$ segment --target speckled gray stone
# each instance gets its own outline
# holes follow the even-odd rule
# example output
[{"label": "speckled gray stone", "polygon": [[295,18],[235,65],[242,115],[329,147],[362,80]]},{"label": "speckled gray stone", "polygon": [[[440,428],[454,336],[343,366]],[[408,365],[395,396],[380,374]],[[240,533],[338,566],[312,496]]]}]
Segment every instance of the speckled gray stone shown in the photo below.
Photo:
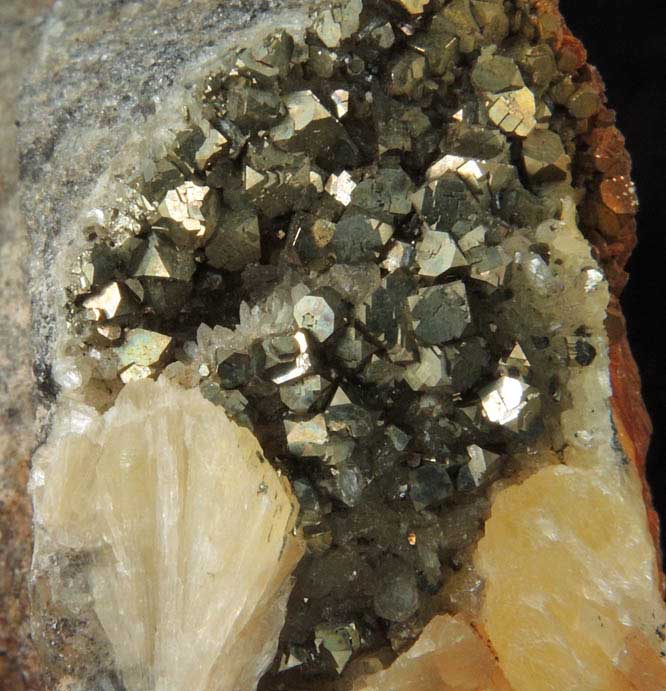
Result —
[{"label": "speckled gray stone", "polygon": [[16,109],[16,97],[24,70],[31,63],[40,26],[40,15],[48,0],[3,0],[0,4],[0,332],[0,691],[37,691],[42,689],[39,661],[30,637],[28,592],[27,585],[32,549],[32,512],[27,490],[30,455],[35,445],[32,361],[30,346],[30,307],[25,270],[29,249],[26,227],[19,210],[18,153],[16,138],[19,124]]}]

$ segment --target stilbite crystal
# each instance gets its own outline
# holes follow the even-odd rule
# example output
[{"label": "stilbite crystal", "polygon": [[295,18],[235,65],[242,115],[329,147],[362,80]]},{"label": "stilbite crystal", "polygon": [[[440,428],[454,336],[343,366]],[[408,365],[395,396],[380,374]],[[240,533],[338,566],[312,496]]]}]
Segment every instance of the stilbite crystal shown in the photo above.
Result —
[{"label": "stilbite crystal", "polygon": [[157,382],[147,380],[126,385],[111,410],[101,417],[87,408],[70,409],[62,416],[68,427],[57,429],[36,460],[34,474],[36,514],[42,540],[50,541],[57,562],[59,551],[72,546],[89,550],[91,563],[87,575],[94,601],[94,610],[113,647],[116,663],[128,691],[225,691],[252,689],[274,656],[292,582],[291,575],[302,553],[301,542],[291,533],[297,505],[287,485],[266,460],[253,434],[230,421],[222,409],[205,400],[196,389],[186,391],[164,379]]}]

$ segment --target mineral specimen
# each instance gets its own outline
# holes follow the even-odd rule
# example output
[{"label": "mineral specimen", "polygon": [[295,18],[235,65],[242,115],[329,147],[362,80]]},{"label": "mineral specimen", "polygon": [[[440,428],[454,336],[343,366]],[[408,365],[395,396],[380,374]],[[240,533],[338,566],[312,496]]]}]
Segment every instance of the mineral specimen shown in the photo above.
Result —
[{"label": "mineral specimen", "polygon": [[[654,558],[636,498],[636,479],[614,445],[608,402],[607,282],[577,224],[576,205],[582,193],[576,139],[602,105],[555,18],[538,3],[477,0],[368,2],[312,3],[266,20],[263,10],[251,18],[246,39],[236,37],[191,81],[186,109],[165,100],[150,152],[130,147],[100,183],[93,231],[81,232],[65,264],[67,333],[58,339],[52,371],[61,388],[58,423],[33,472],[39,539],[34,560],[44,649],[50,621],[66,619],[71,641],[56,637],[57,683],[97,689],[96,664],[131,690],[350,688],[546,688],[560,665],[566,688],[594,688],[635,668],[637,653],[660,673],[661,638],[652,630],[664,614],[651,570],[637,564]],[[631,214],[634,199],[624,176],[612,174],[599,186],[596,215]],[[612,537],[587,511],[609,516],[609,497],[632,504]],[[617,563],[622,529],[631,541],[631,562]],[[575,660],[555,647],[554,636],[573,649],[584,638]],[[292,521],[290,485],[302,506]],[[497,659],[473,627],[488,633]],[[545,595],[533,584],[554,582]],[[297,567],[301,534],[306,554]]]}]

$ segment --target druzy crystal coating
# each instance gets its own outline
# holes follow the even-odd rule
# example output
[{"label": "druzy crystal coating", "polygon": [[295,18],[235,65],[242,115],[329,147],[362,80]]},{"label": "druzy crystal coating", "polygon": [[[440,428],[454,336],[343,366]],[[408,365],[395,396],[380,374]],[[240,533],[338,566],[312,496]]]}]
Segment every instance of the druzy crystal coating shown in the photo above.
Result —
[{"label": "druzy crystal coating", "polygon": [[[104,377],[113,393],[120,382],[164,375],[200,392],[259,437],[267,457],[291,482],[302,507],[299,523],[309,550],[298,571],[278,657],[262,688],[288,688],[293,680],[337,678],[353,655],[389,644],[396,651],[418,636],[433,612],[433,598],[458,565],[459,554],[476,539],[488,484],[508,471],[506,459],[535,441],[545,428],[544,412],[561,401],[561,387],[555,376],[547,380],[534,364],[550,360],[585,367],[597,352],[584,335],[555,336],[545,356],[537,345],[552,336],[536,317],[528,329],[516,316],[531,294],[558,288],[548,242],[549,220],[562,214],[559,186],[570,182],[571,148],[556,91],[566,74],[533,24],[529,2],[345,1],[314,10],[303,37],[277,28],[228,56],[228,68],[210,75],[189,114],[189,123],[166,156],[145,163],[142,177],[134,182],[136,222],[113,237],[102,238],[82,261],[69,306],[72,329],[80,338],[82,359],[94,350],[110,354]],[[471,515],[465,540],[451,547],[441,521],[455,510]],[[594,105],[577,93],[567,103],[568,110],[586,114]],[[379,586],[372,574],[386,572]]]}]

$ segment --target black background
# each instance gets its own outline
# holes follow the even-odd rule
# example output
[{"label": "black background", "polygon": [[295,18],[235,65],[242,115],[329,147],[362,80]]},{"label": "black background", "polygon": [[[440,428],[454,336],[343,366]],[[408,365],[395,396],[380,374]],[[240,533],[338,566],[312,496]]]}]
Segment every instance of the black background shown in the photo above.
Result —
[{"label": "black background", "polygon": [[588,51],[589,62],[598,68],[606,82],[609,105],[617,111],[619,129],[624,133],[633,162],[633,173],[641,204],[639,219],[639,245],[629,265],[631,279],[622,300],[628,324],[629,338],[643,378],[643,394],[655,428],[648,461],[648,476],[662,523],[662,547],[666,547],[666,464],[664,439],[666,387],[662,364],[666,350],[666,290],[666,128],[666,24],[660,16],[664,9],[657,0],[561,0],[561,10],[572,32],[583,41]]}]

